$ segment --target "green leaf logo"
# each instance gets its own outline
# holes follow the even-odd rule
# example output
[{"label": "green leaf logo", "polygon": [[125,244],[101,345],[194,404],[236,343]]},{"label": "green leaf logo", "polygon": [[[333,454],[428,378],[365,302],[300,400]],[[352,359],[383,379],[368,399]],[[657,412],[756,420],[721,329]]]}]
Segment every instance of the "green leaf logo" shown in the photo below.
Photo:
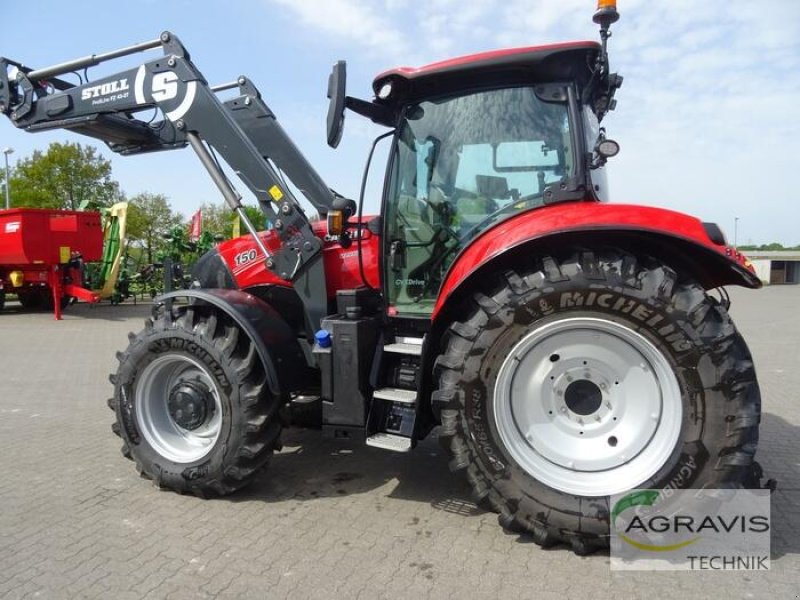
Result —
[{"label": "green leaf logo", "polygon": [[[612,522],[616,527],[616,520],[619,515],[630,508],[638,506],[651,506],[655,503],[659,496],[659,491],[655,490],[640,490],[642,491],[633,492],[623,497],[614,504],[611,517]],[[699,536],[689,540],[667,545],[663,545],[649,544],[637,541],[623,534],[618,532],[619,537],[632,546],[640,550],[652,552],[664,552],[673,551],[687,546],[697,542],[700,538]]]}]

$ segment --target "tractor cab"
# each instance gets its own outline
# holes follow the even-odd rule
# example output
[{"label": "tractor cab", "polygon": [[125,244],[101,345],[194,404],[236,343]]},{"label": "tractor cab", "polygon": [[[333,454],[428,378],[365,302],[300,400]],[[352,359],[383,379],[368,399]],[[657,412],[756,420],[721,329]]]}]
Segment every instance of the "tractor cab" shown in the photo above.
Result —
[{"label": "tractor cab", "polygon": [[[589,129],[583,119],[595,120],[592,112],[580,110],[578,79],[597,53],[597,44],[578,45],[558,50],[532,48],[499,56],[489,54],[415,70],[397,70],[379,77],[374,84],[378,95],[389,102],[396,96],[396,134],[390,156],[389,178],[384,190],[386,301],[400,315],[430,316],[444,276],[458,253],[486,229],[519,212],[559,201],[592,199],[581,162],[584,155],[583,131]],[[477,87],[476,81],[488,81]]]},{"label": "tractor cab", "polygon": [[[394,129],[382,210],[384,216],[383,255],[384,290],[389,315],[429,318],[445,276],[457,255],[483,232],[520,212],[555,203],[570,201],[599,201],[605,198],[606,184],[602,167],[605,161],[593,150],[604,137],[598,125],[609,102],[598,88],[599,78],[592,76],[603,48],[596,42],[571,43],[483,53],[416,68],[400,68],[380,74],[373,83],[375,99],[372,103],[346,98],[342,104]],[[338,64],[331,79],[338,84],[343,78],[343,63]]]}]

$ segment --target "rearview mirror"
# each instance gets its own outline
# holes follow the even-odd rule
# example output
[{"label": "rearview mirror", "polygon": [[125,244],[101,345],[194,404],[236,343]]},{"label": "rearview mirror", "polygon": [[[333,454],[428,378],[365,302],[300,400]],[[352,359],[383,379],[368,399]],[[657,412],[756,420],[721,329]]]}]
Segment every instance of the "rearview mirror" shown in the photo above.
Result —
[{"label": "rearview mirror", "polygon": [[343,133],[346,83],[346,61],[338,61],[333,67],[332,71],[329,77],[327,96],[330,100],[327,118],[327,144],[335,149],[339,144]]},{"label": "rearview mirror", "polygon": [[511,192],[508,187],[508,183],[507,178],[494,176],[482,175],[476,175],[476,184],[479,195],[495,199],[505,199],[511,197]]},{"label": "rearview mirror", "polygon": [[493,166],[496,172],[515,172],[538,171],[559,166],[559,159],[558,152],[548,147],[544,141],[517,141],[513,142],[503,142],[493,147]]}]

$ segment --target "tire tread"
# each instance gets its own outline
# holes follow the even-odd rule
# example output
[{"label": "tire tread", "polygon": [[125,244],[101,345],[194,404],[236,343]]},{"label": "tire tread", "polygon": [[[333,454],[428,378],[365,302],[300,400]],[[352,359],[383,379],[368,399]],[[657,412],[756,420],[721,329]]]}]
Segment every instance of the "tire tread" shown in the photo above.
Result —
[{"label": "tire tread", "polygon": [[[182,307],[164,311],[160,319],[148,319],[143,330],[131,336],[128,349],[116,355],[121,368],[109,377],[114,386],[114,396],[106,402],[117,417],[111,430],[123,440],[122,454],[134,462],[141,476],[151,480],[158,488],[167,488],[180,493],[189,493],[203,498],[230,494],[249,483],[266,465],[274,451],[280,447],[281,426],[278,417],[279,399],[271,395],[268,388],[265,369],[258,361],[254,346],[246,335],[239,335],[239,329],[227,316],[219,314],[213,309]],[[243,426],[240,431],[230,433],[240,438],[239,451],[228,460],[222,472],[196,477],[196,468],[188,467],[177,476],[165,474],[159,465],[145,463],[136,451],[136,446],[126,435],[119,408],[122,367],[132,360],[132,350],[171,330],[190,335],[219,351],[219,358],[228,360],[229,370],[239,381],[231,382],[238,387]]]},{"label": "tire tread", "polygon": [[[513,307],[524,297],[534,299],[548,286],[580,277],[588,286],[604,280],[608,286],[618,286],[634,297],[668,304],[674,311],[683,311],[696,332],[695,347],[714,355],[720,385],[725,391],[727,419],[724,446],[714,460],[717,484],[747,487],[758,485],[760,468],[754,460],[761,409],[757,384],[750,354],[723,306],[696,283],[680,281],[678,274],[669,267],[646,257],[636,257],[619,249],[610,248],[597,251],[581,249],[565,252],[562,258],[547,256],[541,258],[536,269],[506,271],[494,287],[474,291],[472,312],[453,322],[442,339],[441,353],[435,361],[434,374],[439,386],[432,392],[432,404],[441,416],[440,442],[450,455],[450,470],[464,471],[477,499],[499,514],[500,524],[506,529],[524,531],[542,548],[565,543],[575,554],[584,555],[608,546],[608,534],[597,534],[595,527],[565,510],[544,507],[527,499],[514,497],[506,480],[489,475],[469,443],[470,435],[464,414],[465,400],[459,383],[481,378],[467,359],[487,351],[481,344],[481,334],[487,325],[514,313]],[[596,505],[584,508],[608,519],[607,500],[601,508]],[[597,503],[598,499],[581,499]]]}]

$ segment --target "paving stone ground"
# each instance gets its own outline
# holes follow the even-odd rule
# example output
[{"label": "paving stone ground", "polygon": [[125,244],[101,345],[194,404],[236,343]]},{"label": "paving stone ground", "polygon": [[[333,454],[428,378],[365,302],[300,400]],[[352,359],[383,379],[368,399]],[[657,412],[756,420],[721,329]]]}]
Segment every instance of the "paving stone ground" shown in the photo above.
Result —
[{"label": "paving stone ground", "polygon": [[0,316],[0,598],[165,598],[471,598],[616,598],[781,598],[798,600],[800,583],[800,286],[773,287],[758,291],[732,289],[732,313],[753,351],[761,384],[764,416],[758,457],[769,476],[779,479],[780,488],[773,496],[772,570],[768,572],[611,573],[607,553],[580,558],[563,548],[543,550],[523,538],[501,532],[494,515],[479,510],[471,501],[467,483],[447,470],[447,460],[433,439],[406,455],[323,440],[316,432],[289,431],[284,434],[284,449],[252,487],[230,498],[207,501],[160,491],[137,476],[131,463],[119,454],[119,441],[110,431],[112,415],[104,403],[112,390],[106,376],[115,367],[114,352],[125,347],[127,331],[138,330],[148,309],[142,306],[71,307],[62,322],[53,322],[51,315],[23,313],[10,305]]}]

